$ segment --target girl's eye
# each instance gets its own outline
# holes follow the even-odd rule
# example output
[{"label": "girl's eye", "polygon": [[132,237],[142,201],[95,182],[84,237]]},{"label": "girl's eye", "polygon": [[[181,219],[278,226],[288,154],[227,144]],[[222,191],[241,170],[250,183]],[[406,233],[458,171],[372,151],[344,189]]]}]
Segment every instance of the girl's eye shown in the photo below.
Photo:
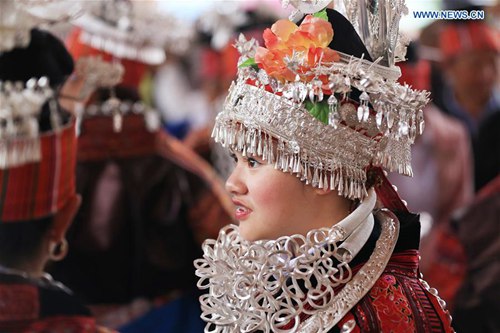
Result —
[{"label": "girl's eye", "polygon": [[237,163],[238,162],[237,157],[233,152],[232,154],[231,152],[230,157],[234,162],[235,163]]},{"label": "girl's eye", "polygon": [[261,163],[256,160],[252,158],[248,158],[247,162],[248,164],[251,168],[255,168],[259,166]]}]

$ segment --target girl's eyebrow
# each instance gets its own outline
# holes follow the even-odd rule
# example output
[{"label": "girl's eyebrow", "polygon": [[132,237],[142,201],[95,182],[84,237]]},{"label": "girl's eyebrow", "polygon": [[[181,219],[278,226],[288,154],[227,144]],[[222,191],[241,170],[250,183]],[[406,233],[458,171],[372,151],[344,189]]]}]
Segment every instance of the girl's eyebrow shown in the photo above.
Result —
[{"label": "girl's eyebrow", "polygon": [[261,162],[261,163],[265,161],[263,160],[262,156],[256,155],[252,155],[247,158],[251,158],[257,161],[257,162]]}]

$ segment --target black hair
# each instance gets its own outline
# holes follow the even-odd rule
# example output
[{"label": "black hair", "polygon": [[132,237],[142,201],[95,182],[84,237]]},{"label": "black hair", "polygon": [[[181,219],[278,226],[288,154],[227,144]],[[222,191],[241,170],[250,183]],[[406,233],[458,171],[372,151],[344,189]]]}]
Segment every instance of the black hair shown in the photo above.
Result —
[{"label": "black hair", "polygon": [[112,88],[112,92],[109,88],[97,88],[93,94],[92,98],[96,103],[100,103],[104,102],[113,96],[114,96],[120,100],[125,101],[138,102],[141,100],[139,95],[136,90],[126,86],[119,85]]},{"label": "black hair", "polygon": [[[326,11],[328,18],[328,20],[331,24],[335,35],[329,46],[332,49],[358,58],[362,58],[369,61],[373,61],[366,47],[349,20],[336,10],[327,8]],[[357,88],[353,87],[348,97],[359,103],[359,97],[361,93]]]},{"label": "black hair", "polygon": [[247,19],[241,24],[236,27],[236,34],[242,33],[244,34],[249,31],[254,30],[263,30],[271,26],[276,20],[274,15],[265,13],[266,12],[260,12],[256,10],[251,9],[244,11]]},{"label": "black hair", "polygon": [[484,120],[479,128],[478,134],[475,144],[474,142],[475,164],[475,176],[476,190],[478,191],[500,174],[500,112],[495,112]]},{"label": "black hair", "polygon": [[352,25],[349,20],[336,10],[328,9],[326,11],[328,18],[328,20],[331,24],[335,34],[333,39],[329,46],[331,49],[360,58],[362,57],[369,61],[373,61],[373,60],[361,39]]},{"label": "black hair", "polygon": [[[46,31],[36,29],[32,29],[30,33],[30,42],[28,46],[24,48],[19,47],[7,52],[0,52],[0,81],[19,81],[26,82],[32,78],[48,77],[50,85],[52,89],[56,89],[61,86],[69,75],[73,72],[74,66],[73,59],[62,42],[57,37]],[[45,132],[51,130],[50,111],[50,100],[42,108],[39,118],[40,131]],[[56,107],[64,125],[71,116],[66,112],[64,112],[59,103],[55,103]]]},{"label": "black hair", "polygon": [[53,215],[43,218],[31,220],[10,222],[8,221],[0,221],[0,264],[5,266],[14,268],[21,263],[34,259],[40,250],[43,239],[52,225],[54,220]]},{"label": "black hair", "polygon": [[[28,46],[24,48],[19,47],[7,52],[0,53],[0,80],[19,81],[25,82],[34,77],[39,78],[43,76],[48,77],[50,86],[54,89],[61,86],[74,69],[74,61],[62,42],[56,37],[48,32],[36,29],[31,29],[30,42]],[[53,222],[53,215],[39,219],[22,221],[0,221],[0,264],[10,267],[14,267],[20,263],[33,259],[39,251],[43,239]],[[69,113],[63,111],[60,105],[52,100],[45,103],[39,116],[40,132],[46,132],[52,129],[50,118],[51,108],[57,108],[57,112],[61,116],[63,125],[70,119]]]},{"label": "black hair", "polygon": [[0,53],[0,80],[19,81],[25,82],[34,77],[39,78],[43,76],[47,77],[52,88],[55,89],[63,84],[66,79],[74,70],[74,64],[73,59],[64,45],[57,37],[46,31],[35,29],[31,29],[30,44],[24,48],[19,47],[7,52]]}]

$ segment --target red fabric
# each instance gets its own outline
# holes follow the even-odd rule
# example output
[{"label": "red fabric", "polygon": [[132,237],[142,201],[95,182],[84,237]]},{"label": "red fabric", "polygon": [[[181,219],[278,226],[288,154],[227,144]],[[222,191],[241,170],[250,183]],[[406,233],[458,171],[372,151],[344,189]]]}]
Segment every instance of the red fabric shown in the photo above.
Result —
[{"label": "red fabric", "polygon": [[[10,280],[14,277],[7,275],[0,275],[0,332],[7,333],[96,333],[96,324],[94,318],[84,313],[84,307],[77,309],[77,304],[70,294],[63,294],[59,291],[38,286],[21,278],[14,278],[20,281],[5,283],[3,281],[6,277]],[[58,307],[58,311],[53,309]],[[68,308],[73,310],[68,312]]]},{"label": "red fabric", "polygon": [[222,50],[221,56],[222,66],[221,70],[222,70],[221,74],[223,78],[228,81],[232,80],[236,77],[237,73],[239,56],[240,55],[237,49],[233,45],[229,44]]},{"label": "red fabric", "polygon": [[400,333],[413,332],[432,333],[453,332],[448,311],[443,310],[435,297],[426,290],[418,278],[418,250],[407,250],[393,254],[384,272],[369,292],[352,310],[349,314],[354,314],[356,321],[362,332],[387,332]]},{"label": "red fabric", "polygon": [[424,241],[422,245],[424,251],[423,253],[426,257],[425,265],[422,269],[423,274],[428,282],[439,291],[440,296],[446,301],[450,310],[454,308],[454,300],[459,289],[462,284],[466,274],[467,261],[465,251],[456,234],[451,231],[448,224],[442,224],[435,227],[430,234]]},{"label": "red fabric", "polygon": [[208,80],[214,80],[218,79],[221,71],[221,67],[220,54],[214,50],[208,48],[204,48],[201,53],[201,75],[203,79]]},{"label": "red fabric", "polygon": [[2,332],[15,333],[96,333],[100,331],[97,329],[94,318],[86,316],[56,316],[32,321],[13,321],[6,323],[0,323]]},{"label": "red fabric", "polygon": [[374,287],[370,291],[368,295],[372,302],[378,317],[382,331],[387,332],[412,332],[416,331],[413,314],[410,308],[409,301],[404,292],[401,286],[393,275],[389,274],[383,274],[378,280]]},{"label": "red fabric", "polygon": [[41,135],[40,140],[41,154],[42,158],[40,162],[26,164],[8,169],[0,170],[0,222],[11,222],[36,219],[46,217],[60,210],[76,192],[75,185],[76,143],[75,124],[73,119],[69,124],[64,127],[59,133],[52,132]]},{"label": "red fabric", "polygon": [[127,158],[152,155],[156,152],[156,143],[158,132],[150,132],[146,129],[143,115],[128,115],[123,117],[122,130],[119,132],[114,132],[113,127],[113,121],[112,117],[106,116],[97,116],[86,119],[82,122],[81,133],[78,143],[78,161],[97,161],[102,160]]},{"label": "red fabric", "polygon": [[475,202],[479,202],[495,194],[496,193],[500,192],[500,173],[499,175],[482,188],[478,194],[475,200]]},{"label": "red fabric", "polygon": [[[336,325],[339,330],[349,321],[354,320],[356,324],[352,332],[375,333],[383,332],[400,333],[414,332],[425,333],[453,333],[448,311],[443,310],[439,304],[437,298],[426,290],[418,278],[418,268],[419,262],[417,250],[408,250],[393,254],[383,273],[377,280],[366,296],[364,297]],[[306,320],[309,316],[302,313],[300,317],[301,322]],[[293,320],[282,328],[291,328],[294,324]],[[353,274],[360,270],[361,265],[353,268]]]},{"label": "red fabric", "polygon": [[61,316],[59,317],[53,317],[38,321],[32,325],[28,331],[40,332],[63,333],[92,333],[96,332],[95,318],[84,316],[73,316],[69,317],[65,316]]},{"label": "red fabric", "polygon": [[38,317],[39,310],[38,295],[38,290],[35,286],[23,284],[9,284],[11,285],[0,284],[0,322],[4,322],[8,320],[13,321],[22,321],[24,322],[34,320]]},{"label": "red fabric", "polygon": [[405,83],[411,86],[415,89],[422,90],[430,90],[430,84],[431,66],[429,61],[424,60],[420,60],[415,64],[404,62],[397,65],[401,68],[401,77],[398,79],[399,83],[403,84]]},{"label": "red fabric", "polygon": [[[419,256],[417,250],[407,250],[393,254],[383,273],[377,280],[366,296],[361,299],[336,325],[341,332],[343,325],[350,321],[354,320],[356,324],[352,332],[375,333],[383,332],[400,333],[414,332],[427,333],[449,333],[453,332],[448,311],[443,310],[439,304],[437,298],[425,289],[418,277]],[[290,329],[296,321],[292,320],[282,328]],[[301,323],[310,316],[301,312],[300,319]],[[354,275],[358,272],[361,266],[357,266],[352,269]],[[310,305],[305,307],[310,309]]]},{"label": "red fabric", "polygon": [[208,48],[203,49],[201,52],[201,75],[204,80],[222,80],[230,82],[236,77],[238,68],[239,52],[233,45],[227,44],[224,48],[218,51]]},{"label": "red fabric", "polygon": [[[117,59],[110,54],[94,48],[81,42],[80,40],[80,36],[82,32],[80,28],[75,28],[70,33],[66,41],[66,46],[76,62],[80,57],[91,56],[101,56],[103,60],[110,62]],[[125,59],[119,59],[125,70],[125,71],[121,85],[122,85],[137,89],[147,70],[147,66],[141,62]]]},{"label": "red fabric", "polygon": [[445,26],[440,36],[440,47],[444,60],[447,60],[467,51],[476,50],[489,50],[497,52],[500,50],[500,36],[499,32],[492,29],[485,23],[475,21],[471,22],[456,24],[450,24]]},{"label": "red fabric", "polygon": [[400,212],[404,212],[409,213],[408,209],[399,196],[397,192],[384,174],[381,168],[377,167],[373,169],[379,178],[380,178],[381,182],[380,184],[375,186],[375,190],[378,198],[382,203],[384,207],[392,211]]}]

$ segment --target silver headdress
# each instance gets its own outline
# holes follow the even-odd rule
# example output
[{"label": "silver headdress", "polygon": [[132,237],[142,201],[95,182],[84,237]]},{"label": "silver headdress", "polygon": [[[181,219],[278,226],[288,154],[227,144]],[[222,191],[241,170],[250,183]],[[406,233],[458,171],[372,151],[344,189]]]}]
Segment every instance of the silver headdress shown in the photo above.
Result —
[{"label": "silver headdress", "polygon": [[113,124],[113,132],[121,132],[123,123],[123,118],[128,115],[134,114],[143,116],[146,130],[150,132],[155,132],[160,129],[161,123],[159,112],[155,109],[152,108],[141,102],[133,102],[126,100],[123,101],[115,97],[112,97],[102,103],[98,104],[91,104],[87,106],[83,114],[83,119],[98,116],[108,116],[112,118]]},{"label": "silver headdress", "polygon": [[213,49],[220,50],[224,48],[231,40],[238,26],[244,24],[248,21],[248,17],[240,8],[241,5],[236,2],[221,2],[219,3],[215,2],[214,6],[200,17],[197,23],[200,30],[206,33],[213,35],[211,39],[211,46]]},{"label": "silver headdress", "polygon": [[75,20],[74,24],[82,28],[81,42],[94,48],[108,53],[118,58],[135,60],[152,65],[162,64],[166,59],[165,50],[177,54],[182,54],[188,50],[194,38],[194,28],[185,22],[169,15],[159,14],[155,2],[146,2],[127,0],[99,0],[92,3],[87,13]]},{"label": "silver headdress", "polygon": [[319,11],[324,8],[332,2],[335,2],[335,8],[344,14],[349,20],[358,33],[372,58],[373,59],[381,59],[380,64],[390,67],[397,61],[404,61],[407,41],[405,37],[399,34],[399,22],[402,16],[408,14],[408,10],[405,4],[405,0],[298,0],[281,0],[283,7],[291,5],[295,7],[295,11],[290,15],[291,19],[304,14],[311,14]]},{"label": "silver headdress", "polygon": [[76,61],[75,68],[75,72],[76,76],[84,79],[84,86],[81,90],[79,95],[74,98],[78,100],[87,96],[94,90],[97,88],[112,88],[122,81],[125,70],[122,64],[118,62],[109,62],[104,60],[99,56],[83,56]]},{"label": "silver headdress", "polygon": [[51,126],[56,130],[60,128],[61,124],[53,91],[49,86],[47,78],[41,78],[39,79],[31,79],[25,85],[21,82],[0,81],[0,169],[4,169],[39,161],[41,157],[39,121],[39,116],[43,105],[48,101],[51,108]]},{"label": "silver headdress", "polygon": [[82,13],[82,8],[81,1],[55,0],[2,0],[0,3],[0,52],[6,52],[18,47],[26,47],[30,42],[30,32],[32,28],[52,24],[56,22],[67,21],[74,18]]},{"label": "silver headdress", "polygon": [[408,10],[405,4],[405,0],[363,0],[353,1],[343,0],[346,7],[346,16],[353,24],[373,59],[381,59],[380,63],[385,66],[393,66],[396,61],[404,61],[405,57],[407,40],[399,34],[399,22],[402,16],[408,14]]},{"label": "silver headdress", "polygon": [[[241,54],[238,78],[232,85],[222,111],[218,114],[212,137],[223,145],[246,154],[261,156],[279,170],[296,174],[299,178],[315,187],[337,189],[340,194],[351,199],[360,199],[366,196],[366,170],[371,167],[379,167],[411,176],[410,146],[423,129],[423,116],[422,109],[428,101],[428,94],[397,83],[400,73],[398,67],[385,65],[393,63],[395,42],[394,29],[384,30],[380,19],[376,26],[390,42],[383,47],[384,53],[374,41],[370,48],[374,54],[365,54],[360,58],[330,49],[324,39],[331,27],[325,11],[306,18],[299,28],[291,22],[282,20],[264,33],[267,49],[257,47],[254,40],[248,41],[241,35],[236,45]],[[391,27],[399,25],[399,16],[393,13],[389,21]],[[377,14],[388,9],[384,1],[378,1]],[[395,13],[400,13],[402,1],[396,1]],[[358,7],[357,14],[366,11],[365,5]],[[322,1],[309,1],[314,5]],[[375,61],[363,59],[371,56]],[[387,55],[391,55],[391,60],[387,61]]]},{"label": "silver headdress", "polygon": [[83,97],[96,88],[102,88],[110,90],[111,97],[101,103],[93,103],[82,109],[77,109],[77,129],[79,132],[81,125],[81,121],[86,118],[97,116],[107,116],[112,117],[114,133],[122,131],[123,117],[129,114],[143,115],[146,129],[151,132],[157,131],[160,127],[161,123],[158,111],[141,102],[122,101],[116,97],[114,92],[115,86],[121,82],[125,71],[124,66],[117,62],[108,62],[97,56],[79,57],[75,67],[75,71],[78,76],[83,77],[85,81],[84,86],[80,92]]}]

